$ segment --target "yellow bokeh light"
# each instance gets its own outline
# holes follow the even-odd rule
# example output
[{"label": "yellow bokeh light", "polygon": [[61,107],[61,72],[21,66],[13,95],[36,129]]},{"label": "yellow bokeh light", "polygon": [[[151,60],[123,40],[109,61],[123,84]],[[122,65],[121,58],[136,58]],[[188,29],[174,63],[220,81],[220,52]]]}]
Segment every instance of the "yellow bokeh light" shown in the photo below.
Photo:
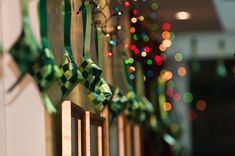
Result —
[{"label": "yellow bokeh light", "polygon": [[145,52],[141,52],[141,56],[143,57],[146,57],[147,55],[147,53]]},{"label": "yellow bokeh light", "polygon": [[144,21],[144,16],[140,16],[139,19],[140,21]]},{"label": "yellow bokeh light", "polygon": [[199,111],[204,111],[206,109],[207,105],[207,103],[203,100],[199,100],[198,102],[197,100],[196,107]]},{"label": "yellow bokeh light", "polygon": [[136,23],[137,22],[137,18],[133,17],[132,16],[131,21],[132,23]]},{"label": "yellow bokeh light", "polygon": [[185,67],[179,67],[177,71],[178,75],[182,77],[184,77],[187,73],[187,71]]}]

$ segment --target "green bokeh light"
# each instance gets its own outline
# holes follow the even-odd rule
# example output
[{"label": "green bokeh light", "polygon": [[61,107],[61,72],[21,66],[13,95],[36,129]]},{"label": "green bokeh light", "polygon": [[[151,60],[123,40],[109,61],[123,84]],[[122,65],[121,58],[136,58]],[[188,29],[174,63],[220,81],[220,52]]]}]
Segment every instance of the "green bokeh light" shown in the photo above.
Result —
[{"label": "green bokeh light", "polygon": [[157,3],[153,3],[152,2],[151,7],[153,10],[157,10],[158,6],[158,4]]},{"label": "green bokeh light", "polygon": [[193,97],[192,93],[188,92],[187,92],[183,94],[183,101],[186,103],[191,103],[193,101]]},{"label": "green bokeh light", "polygon": [[150,59],[148,59],[147,62],[148,65],[152,65],[152,60]]},{"label": "green bokeh light", "polygon": [[181,53],[177,53],[174,55],[174,59],[178,62],[181,62],[183,59],[183,55]]}]

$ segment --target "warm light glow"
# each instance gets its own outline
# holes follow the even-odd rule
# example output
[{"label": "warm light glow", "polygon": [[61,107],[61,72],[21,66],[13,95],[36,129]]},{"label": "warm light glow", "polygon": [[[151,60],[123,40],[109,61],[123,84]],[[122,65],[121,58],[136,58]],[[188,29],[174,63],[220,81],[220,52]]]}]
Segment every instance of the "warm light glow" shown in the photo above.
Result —
[{"label": "warm light glow", "polygon": [[168,31],[164,31],[162,34],[162,38],[165,40],[170,39],[170,33]]},{"label": "warm light glow", "polygon": [[177,71],[178,75],[182,77],[184,77],[186,75],[187,71],[185,67],[179,67]]},{"label": "warm light glow", "polygon": [[135,28],[133,27],[131,27],[130,30],[131,33],[135,33]]},{"label": "warm light glow", "polygon": [[130,66],[129,69],[130,74],[131,73],[135,72],[135,67],[134,66]]},{"label": "warm light glow", "polygon": [[206,109],[207,105],[205,101],[203,100],[199,100],[196,104],[196,108],[200,111],[204,111]]},{"label": "warm light glow", "polygon": [[112,57],[112,52],[109,52],[108,55],[110,57]]},{"label": "warm light glow", "polygon": [[172,108],[172,107],[171,103],[167,102],[163,105],[163,109],[166,111],[170,111]]},{"label": "warm light glow", "polygon": [[190,13],[185,11],[180,11],[182,12],[178,12],[175,14],[175,18],[179,20],[187,20],[191,18],[191,14]]},{"label": "warm light glow", "polygon": [[128,43],[124,43],[124,48],[129,48],[129,47]]},{"label": "warm light glow", "polygon": [[172,44],[171,40],[163,40],[162,44],[164,45],[162,46],[169,48]]},{"label": "warm light glow", "polygon": [[121,28],[120,24],[118,27],[117,25],[117,29],[120,30]]},{"label": "warm light glow", "polygon": [[163,69],[160,73],[161,78],[165,81],[169,81],[168,80],[172,79],[173,75],[171,71],[164,70]]},{"label": "warm light glow", "polygon": [[160,44],[159,49],[162,53],[163,52],[166,51],[166,47],[162,44]]},{"label": "warm light glow", "polygon": [[133,17],[132,19],[131,17],[131,22],[134,23],[138,22],[137,21],[137,18]]},{"label": "warm light glow", "polygon": [[147,53],[145,52],[141,52],[141,56],[143,57],[146,57],[147,55]]}]

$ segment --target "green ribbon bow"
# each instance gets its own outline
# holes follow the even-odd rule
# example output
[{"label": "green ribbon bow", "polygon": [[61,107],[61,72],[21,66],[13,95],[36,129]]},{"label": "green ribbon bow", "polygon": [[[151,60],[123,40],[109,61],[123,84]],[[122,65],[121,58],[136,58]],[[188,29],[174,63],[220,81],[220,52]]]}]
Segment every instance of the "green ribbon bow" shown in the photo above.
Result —
[{"label": "green ribbon bow", "polygon": [[41,0],[39,5],[40,15],[40,29],[42,41],[42,48],[40,48],[31,30],[28,18],[27,7],[27,2],[28,1],[24,0],[22,4],[23,23],[23,27],[22,32],[18,40],[11,49],[10,52],[13,58],[18,65],[21,72],[21,76],[17,81],[11,88],[11,90],[18,84],[27,72],[33,77],[37,84],[41,93],[45,105],[49,113],[56,112],[56,109],[46,94],[46,92],[53,82],[55,82],[61,75],[60,71],[57,65],[55,64],[53,55],[49,49],[48,44],[47,33],[47,29],[46,14],[45,10],[46,2]]},{"label": "green ribbon bow", "polygon": [[73,89],[75,86],[83,80],[83,77],[80,71],[79,70],[74,58],[71,46],[70,36],[71,20],[71,4],[69,0],[64,0],[64,40],[65,50],[64,59],[60,67],[62,74],[60,81],[61,86],[62,96],[59,102],[59,104],[62,102]]},{"label": "green ribbon bow", "polygon": [[100,80],[100,78],[102,71],[90,58],[88,59],[84,59],[82,63],[79,67],[80,72],[82,73],[83,79],[82,83],[83,83],[86,88],[90,91],[95,91],[95,87],[98,83]]}]

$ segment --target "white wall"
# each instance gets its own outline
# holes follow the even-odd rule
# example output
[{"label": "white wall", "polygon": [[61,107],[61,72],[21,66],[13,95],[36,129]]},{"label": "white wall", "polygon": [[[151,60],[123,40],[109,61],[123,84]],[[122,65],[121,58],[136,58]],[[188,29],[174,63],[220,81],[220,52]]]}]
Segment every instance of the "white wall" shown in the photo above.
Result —
[{"label": "white wall", "polygon": [[[2,33],[0,35],[3,39],[4,57],[4,61],[2,61],[4,70],[4,75],[0,75],[0,85],[4,83],[4,87],[0,88],[0,141],[0,156],[45,156],[45,132],[44,109],[43,105],[40,98],[40,95],[32,79],[28,76],[26,76],[19,86],[11,93],[6,93],[8,89],[11,85],[17,78],[18,74],[17,67],[11,59],[10,54],[9,56],[8,51],[12,45],[16,40],[21,30],[20,5],[21,0],[2,0],[1,3],[2,12],[0,15],[2,19]],[[32,1],[30,7],[30,12],[33,18],[32,22],[36,31],[38,37],[38,25],[36,11],[35,7],[36,1]]]}]

